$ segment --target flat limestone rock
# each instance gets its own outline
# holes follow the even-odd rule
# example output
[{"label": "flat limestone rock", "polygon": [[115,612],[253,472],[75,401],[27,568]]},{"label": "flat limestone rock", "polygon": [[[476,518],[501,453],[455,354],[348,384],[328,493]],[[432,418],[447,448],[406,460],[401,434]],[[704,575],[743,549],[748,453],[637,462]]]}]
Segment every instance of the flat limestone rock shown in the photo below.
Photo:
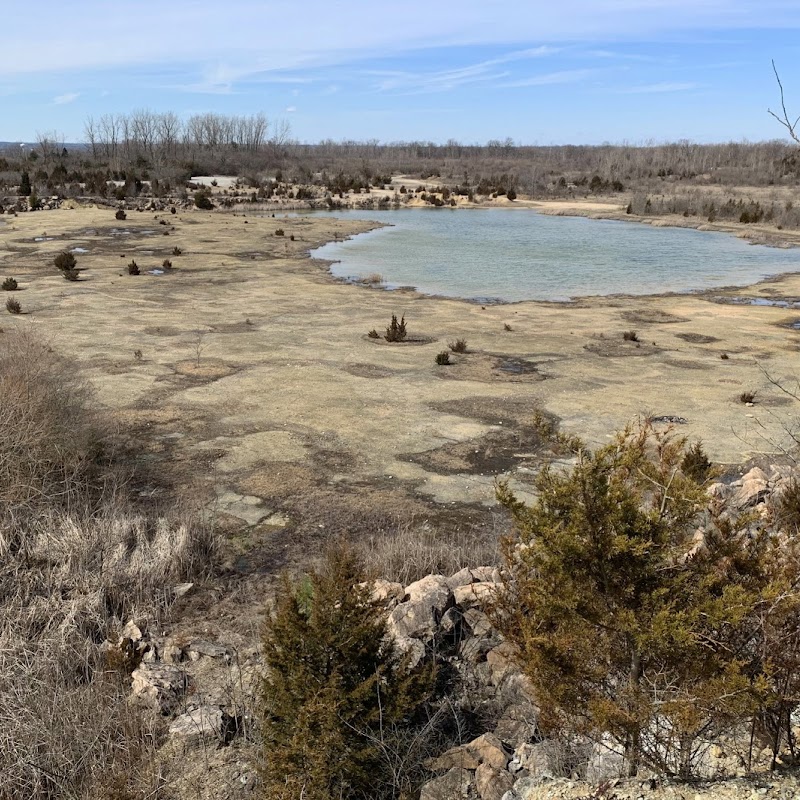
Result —
[{"label": "flat limestone rock", "polygon": [[176,737],[180,737],[187,740],[196,739],[222,739],[224,733],[225,723],[223,712],[218,706],[201,706],[177,717],[169,726],[169,735]]}]

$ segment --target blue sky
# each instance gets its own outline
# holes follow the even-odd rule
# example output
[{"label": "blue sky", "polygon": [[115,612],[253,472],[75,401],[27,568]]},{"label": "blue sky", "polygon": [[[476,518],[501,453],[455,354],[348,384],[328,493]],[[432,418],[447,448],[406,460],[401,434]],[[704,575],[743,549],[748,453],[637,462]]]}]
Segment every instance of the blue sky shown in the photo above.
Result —
[{"label": "blue sky", "polygon": [[57,131],[67,141],[81,140],[85,117],[147,108],[187,115],[197,112],[246,113],[262,111],[271,119],[289,120],[293,137],[303,141],[358,139],[483,142],[496,138],[531,144],[665,141],[685,138],[700,141],[781,139],[783,130],[766,113],[780,101],[769,61],[775,58],[786,89],[789,108],[800,114],[800,0],[466,0],[382,0],[139,0],[132,2],[109,0],[41,0],[36,3],[5,4],[0,19],[3,67],[0,71],[0,140],[32,140],[38,132]]}]

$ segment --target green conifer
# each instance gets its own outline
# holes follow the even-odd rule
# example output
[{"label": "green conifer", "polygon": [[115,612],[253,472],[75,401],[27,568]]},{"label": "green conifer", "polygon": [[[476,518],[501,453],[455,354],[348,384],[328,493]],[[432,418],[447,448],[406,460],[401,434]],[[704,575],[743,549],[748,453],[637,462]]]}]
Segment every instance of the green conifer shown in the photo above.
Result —
[{"label": "green conifer", "polygon": [[432,668],[410,670],[386,632],[385,612],[370,602],[371,584],[365,583],[362,565],[352,552],[340,547],[332,552],[322,570],[310,573],[307,581],[294,588],[285,577],[276,608],[267,625],[262,643],[267,673],[263,687],[263,738],[265,750],[265,796],[273,800],[331,800],[335,798],[379,797],[384,769],[380,744],[382,731],[407,723],[428,694],[432,683]]},{"label": "green conifer", "polygon": [[577,465],[569,472],[545,468],[538,479],[536,504],[525,506],[503,485],[498,497],[513,513],[518,534],[506,541],[507,577],[496,611],[497,624],[518,649],[521,666],[533,684],[544,729],[588,735],[597,740],[610,735],[625,754],[630,774],[642,763],[662,774],[692,774],[703,742],[752,718],[767,705],[786,713],[771,677],[765,620],[770,614],[777,624],[786,607],[784,588],[791,583],[775,569],[776,536],[767,532],[751,517],[738,517],[728,509],[715,509],[693,475],[681,469],[686,453],[686,441],[646,426],[622,434],[611,444],[593,453],[579,450]]}]

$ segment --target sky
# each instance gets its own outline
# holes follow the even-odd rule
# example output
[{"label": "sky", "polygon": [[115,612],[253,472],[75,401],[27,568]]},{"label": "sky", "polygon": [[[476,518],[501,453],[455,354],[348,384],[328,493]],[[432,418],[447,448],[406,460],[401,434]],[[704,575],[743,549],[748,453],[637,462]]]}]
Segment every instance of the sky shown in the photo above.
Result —
[{"label": "sky", "polygon": [[54,132],[61,141],[82,141],[85,119],[143,108],[186,115],[210,111],[228,114],[265,113],[271,121],[289,121],[292,138],[306,142],[330,139],[480,143],[510,137],[518,144],[643,143],[687,139],[699,142],[784,139],[784,131],[766,110],[779,110],[780,98],[771,62],[774,58],[785,88],[788,108],[800,116],[800,0],[350,0],[139,0],[130,3],[111,0],[39,0],[35,4],[6,1],[0,17],[3,67],[0,71],[0,141],[33,141],[37,135]]}]

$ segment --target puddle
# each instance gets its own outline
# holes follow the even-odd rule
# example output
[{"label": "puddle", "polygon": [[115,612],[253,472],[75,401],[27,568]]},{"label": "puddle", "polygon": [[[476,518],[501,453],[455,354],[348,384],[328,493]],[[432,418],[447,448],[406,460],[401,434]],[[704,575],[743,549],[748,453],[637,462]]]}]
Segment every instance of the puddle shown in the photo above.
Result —
[{"label": "puddle", "polygon": [[165,271],[161,269],[155,269],[147,271],[147,274],[158,276],[165,274]]},{"label": "puddle", "polygon": [[48,237],[44,236],[46,237],[36,237],[34,238],[34,242],[38,242],[53,241],[55,237]]},{"label": "puddle", "polygon": [[774,300],[766,298],[726,297],[714,297],[714,301],[720,303],[738,305],[746,305],[762,307],[791,308],[800,308],[800,299],[780,299]]},{"label": "puddle", "polygon": [[84,254],[89,252],[89,250],[85,248],[77,247],[73,248],[70,252],[77,254]]},{"label": "puddle", "polygon": [[534,363],[523,359],[512,358],[500,359],[494,367],[501,371],[517,375],[537,373],[537,368]]}]

